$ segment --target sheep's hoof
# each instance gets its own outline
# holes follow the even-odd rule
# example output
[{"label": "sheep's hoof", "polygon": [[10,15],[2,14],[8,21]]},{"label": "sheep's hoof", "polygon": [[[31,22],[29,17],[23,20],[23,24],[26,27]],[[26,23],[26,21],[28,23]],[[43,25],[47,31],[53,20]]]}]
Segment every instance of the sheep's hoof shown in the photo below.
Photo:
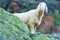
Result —
[{"label": "sheep's hoof", "polygon": [[31,30],[31,34],[35,34],[35,30]]}]

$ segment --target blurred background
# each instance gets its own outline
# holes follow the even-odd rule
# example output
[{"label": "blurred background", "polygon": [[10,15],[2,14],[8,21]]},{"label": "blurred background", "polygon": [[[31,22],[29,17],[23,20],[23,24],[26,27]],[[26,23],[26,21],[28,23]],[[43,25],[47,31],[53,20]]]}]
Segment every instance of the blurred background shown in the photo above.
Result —
[{"label": "blurred background", "polygon": [[48,6],[49,10],[49,13],[58,14],[60,13],[60,0],[0,0],[0,6],[6,10],[12,13],[16,12],[20,12],[19,13],[28,11],[32,9],[35,9],[40,2],[46,2]]}]

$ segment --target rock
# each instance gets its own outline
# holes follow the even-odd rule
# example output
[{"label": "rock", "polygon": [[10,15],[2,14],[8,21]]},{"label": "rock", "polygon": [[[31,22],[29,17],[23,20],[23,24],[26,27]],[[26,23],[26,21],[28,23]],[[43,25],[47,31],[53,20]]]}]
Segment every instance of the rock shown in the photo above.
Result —
[{"label": "rock", "polygon": [[52,28],[52,27],[54,23],[54,21],[52,17],[48,15],[45,15],[43,19],[43,20],[42,24],[38,26],[38,30],[43,33],[49,33],[51,28]]}]

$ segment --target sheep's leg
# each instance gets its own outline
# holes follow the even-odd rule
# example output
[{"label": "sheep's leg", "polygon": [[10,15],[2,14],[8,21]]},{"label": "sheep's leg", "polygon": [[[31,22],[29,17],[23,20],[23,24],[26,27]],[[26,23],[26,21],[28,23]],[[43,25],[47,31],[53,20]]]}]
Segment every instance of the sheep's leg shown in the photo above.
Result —
[{"label": "sheep's leg", "polygon": [[30,26],[31,32],[31,34],[34,34],[36,30],[34,27],[34,25],[30,25],[31,27]]}]

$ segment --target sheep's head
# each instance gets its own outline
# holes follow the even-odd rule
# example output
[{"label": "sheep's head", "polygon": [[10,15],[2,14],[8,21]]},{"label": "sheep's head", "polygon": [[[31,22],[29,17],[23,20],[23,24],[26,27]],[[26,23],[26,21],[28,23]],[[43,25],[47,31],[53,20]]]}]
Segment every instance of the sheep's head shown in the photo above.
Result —
[{"label": "sheep's head", "polygon": [[41,2],[37,7],[38,12],[40,12],[39,16],[40,15],[42,15],[38,17],[40,17],[40,20],[38,24],[39,26],[41,23],[41,21],[44,15],[48,13],[48,9],[47,6],[45,2]]},{"label": "sheep's head", "polygon": [[46,14],[48,12],[48,8],[45,2],[41,2],[40,4],[39,2],[39,6],[38,4],[37,9],[40,11],[44,11],[42,12]]}]

